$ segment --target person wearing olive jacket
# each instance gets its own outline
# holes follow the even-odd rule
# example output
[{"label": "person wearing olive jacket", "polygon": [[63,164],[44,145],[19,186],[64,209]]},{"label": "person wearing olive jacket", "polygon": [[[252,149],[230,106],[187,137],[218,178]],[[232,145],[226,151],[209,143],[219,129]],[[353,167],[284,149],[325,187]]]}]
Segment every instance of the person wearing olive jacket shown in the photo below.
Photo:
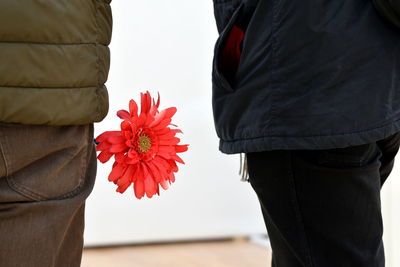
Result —
[{"label": "person wearing olive jacket", "polygon": [[104,85],[107,79],[110,59],[108,46],[110,42],[112,29],[111,0],[26,1],[2,0],[0,4],[0,237],[0,266],[9,267],[15,266],[44,267],[69,267],[80,266],[83,245],[84,213],[85,201],[92,189],[96,173],[96,155],[93,140],[93,123],[101,121],[108,113],[108,99],[107,90]]},{"label": "person wearing olive jacket", "polygon": [[216,131],[220,139],[220,150],[226,154],[245,153],[249,180],[259,199],[272,248],[272,267],[383,267],[385,263],[382,235],[383,231],[380,201],[380,189],[391,172],[400,141],[400,30],[379,15],[371,0],[300,1],[286,0],[214,0],[214,8],[219,37],[215,46],[212,77],[213,87],[213,108]]}]

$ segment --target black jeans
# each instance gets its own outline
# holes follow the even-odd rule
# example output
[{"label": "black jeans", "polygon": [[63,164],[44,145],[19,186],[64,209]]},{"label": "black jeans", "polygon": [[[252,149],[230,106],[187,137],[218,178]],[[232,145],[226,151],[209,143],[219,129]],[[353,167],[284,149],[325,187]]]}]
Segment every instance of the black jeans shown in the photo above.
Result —
[{"label": "black jeans", "polygon": [[384,247],[382,241],[383,227],[381,211],[380,189],[393,168],[395,156],[399,149],[400,141],[400,131],[382,140],[368,144],[323,150],[276,150],[247,154],[248,169],[251,184],[258,196],[272,247],[272,267],[385,267]]}]

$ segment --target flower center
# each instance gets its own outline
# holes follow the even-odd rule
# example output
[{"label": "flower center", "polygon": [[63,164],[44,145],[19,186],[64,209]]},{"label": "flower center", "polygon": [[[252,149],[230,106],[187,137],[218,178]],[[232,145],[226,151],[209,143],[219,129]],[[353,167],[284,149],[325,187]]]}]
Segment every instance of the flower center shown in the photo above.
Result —
[{"label": "flower center", "polygon": [[151,140],[149,136],[145,134],[143,134],[139,136],[138,145],[139,150],[143,153],[146,153],[150,151],[151,145]]}]

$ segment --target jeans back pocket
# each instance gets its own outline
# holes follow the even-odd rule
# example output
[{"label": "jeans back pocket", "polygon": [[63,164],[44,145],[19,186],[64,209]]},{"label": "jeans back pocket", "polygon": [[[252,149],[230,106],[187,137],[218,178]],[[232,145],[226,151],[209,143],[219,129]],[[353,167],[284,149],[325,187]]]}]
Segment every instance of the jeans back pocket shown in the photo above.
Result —
[{"label": "jeans back pocket", "polygon": [[68,197],[78,191],[84,182],[85,171],[87,167],[89,153],[93,147],[93,125],[64,126],[25,125],[19,124],[10,124],[6,126],[1,126],[3,153],[7,167],[7,176],[5,177],[10,188],[22,196],[28,201],[32,200],[37,201],[53,199],[60,199]]}]

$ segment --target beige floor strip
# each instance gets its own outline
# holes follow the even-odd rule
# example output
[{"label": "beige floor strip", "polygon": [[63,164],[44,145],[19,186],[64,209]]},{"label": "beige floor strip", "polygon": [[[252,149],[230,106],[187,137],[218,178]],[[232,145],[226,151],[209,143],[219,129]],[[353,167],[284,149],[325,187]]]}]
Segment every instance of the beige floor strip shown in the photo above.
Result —
[{"label": "beige floor strip", "polygon": [[85,249],[84,252],[81,267],[265,267],[270,266],[270,260],[271,254],[270,249],[246,241],[242,239],[236,240],[189,243],[178,243],[136,246],[107,248],[93,248]]}]

